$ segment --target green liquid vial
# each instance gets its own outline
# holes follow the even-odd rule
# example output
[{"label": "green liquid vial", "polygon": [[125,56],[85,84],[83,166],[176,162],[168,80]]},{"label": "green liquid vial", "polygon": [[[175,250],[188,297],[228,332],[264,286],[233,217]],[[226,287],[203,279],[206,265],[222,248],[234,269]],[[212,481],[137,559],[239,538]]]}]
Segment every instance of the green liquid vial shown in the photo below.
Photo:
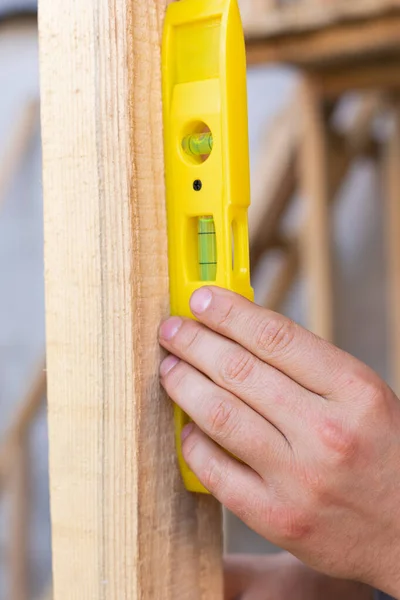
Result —
[{"label": "green liquid vial", "polygon": [[182,147],[185,152],[190,155],[198,157],[206,156],[210,155],[213,147],[213,137],[210,131],[205,133],[195,134],[189,135],[184,138],[182,142]]},{"label": "green liquid vial", "polygon": [[198,223],[198,248],[199,256],[200,278],[201,281],[215,281],[217,274],[217,250],[216,235],[214,219],[208,216],[200,217]]}]

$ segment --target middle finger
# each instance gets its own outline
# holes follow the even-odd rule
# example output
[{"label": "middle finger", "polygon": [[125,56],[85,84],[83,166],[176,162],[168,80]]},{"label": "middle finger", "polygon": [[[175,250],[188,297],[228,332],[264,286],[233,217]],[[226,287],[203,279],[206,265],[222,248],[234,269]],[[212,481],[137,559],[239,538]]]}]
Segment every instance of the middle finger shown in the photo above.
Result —
[{"label": "middle finger", "polygon": [[234,394],[279,429],[286,438],[290,440],[304,432],[304,423],[309,421],[308,413],[322,410],[322,399],[305,389],[278,370],[263,362],[241,346],[205,327],[194,320],[172,317],[161,326],[160,335],[160,343],[169,351],[187,362],[206,375],[218,385]]}]

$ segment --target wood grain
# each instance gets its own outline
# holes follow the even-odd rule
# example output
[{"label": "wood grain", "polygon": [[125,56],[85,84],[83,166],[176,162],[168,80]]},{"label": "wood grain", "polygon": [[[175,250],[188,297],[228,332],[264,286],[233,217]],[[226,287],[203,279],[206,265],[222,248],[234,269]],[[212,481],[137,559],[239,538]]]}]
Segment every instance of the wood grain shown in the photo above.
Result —
[{"label": "wood grain", "polygon": [[210,497],[199,498],[183,490],[175,456],[172,408],[159,387],[158,369],[161,357],[157,336],[160,320],[168,314],[167,253],[161,107],[160,43],[166,0],[107,1],[103,0],[41,0],[39,15],[44,172],[46,313],[52,530],[53,544],[54,600],[222,600],[222,590],[220,506]]}]

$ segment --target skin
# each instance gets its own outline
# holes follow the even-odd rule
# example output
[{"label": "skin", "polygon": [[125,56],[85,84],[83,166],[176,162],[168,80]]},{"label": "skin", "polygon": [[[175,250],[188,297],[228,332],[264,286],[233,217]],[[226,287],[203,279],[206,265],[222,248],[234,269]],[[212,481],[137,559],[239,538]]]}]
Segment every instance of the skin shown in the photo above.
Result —
[{"label": "skin", "polygon": [[286,553],[266,557],[234,556],[227,558],[225,566],[225,600],[338,600],[373,600],[373,592],[369,587],[359,583],[333,579],[318,573],[307,567],[292,556]]},{"label": "skin", "polygon": [[170,354],[161,365],[161,381],[168,394],[194,421],[182,433],[184,457],[190,467],[209,491],[221,502],[258,533],[289,552],[313,569],[335,578],[357,580],[400,599],[400,403],[388,386],[365,365],[282,316],[263,309],[228,291],[206,286],[195,292],[191,300],[191,310],[198,321],[173,316],[160,327],[160,342]]}]

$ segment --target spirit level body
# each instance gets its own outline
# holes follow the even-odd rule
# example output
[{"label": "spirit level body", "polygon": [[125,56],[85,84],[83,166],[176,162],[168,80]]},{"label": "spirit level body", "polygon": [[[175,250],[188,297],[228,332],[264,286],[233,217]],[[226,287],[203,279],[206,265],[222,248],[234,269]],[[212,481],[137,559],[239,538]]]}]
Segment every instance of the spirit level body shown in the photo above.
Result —
[{"label": "spirit level body", "polygon": [[[162,61],[163,73],[164,147],[165,153],[171,314],[192,317],[189,306],[190,297],[195,290],[208,283],[229,289],[252,299],[254,294],[250,286],[247,212],[250,201],[245,44],[237,0],[182,0],[169,5],[164,28]],[[199,261],[199,219],[213,219],[215,231],[212,256],[216,256],[217,268],[206,272],[213,273],[212,280],[205,280]],[[181,430],[190,419],[176,406],[175,421],[177,452],[184,483],[190,491],[207,492],[185,463],[181,450]],[[205,156],[188,152],[190,136],[203,133],[207,134],[209,153]]]}]

